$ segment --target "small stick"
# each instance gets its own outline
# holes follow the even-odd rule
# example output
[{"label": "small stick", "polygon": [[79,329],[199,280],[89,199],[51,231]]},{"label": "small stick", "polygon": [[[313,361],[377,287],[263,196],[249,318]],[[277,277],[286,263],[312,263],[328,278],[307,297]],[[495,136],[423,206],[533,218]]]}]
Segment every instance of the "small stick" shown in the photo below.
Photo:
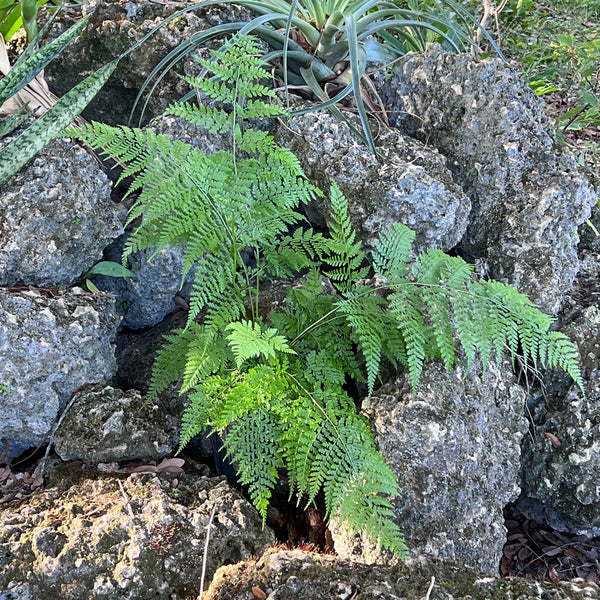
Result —
[{"label": "small stick", "polygon": [[429,588],[426,594],[426,596],[421,600],[430,600],[430,596],[432,592],[435,582],[435,578],[436,577],[432,576]]},{"label": "small stick", "polygon": [[122,495],[125,501],[125,505],[131,518],[134,519],[134,515],[132,509],[130,505],[130,500],[125,491],[122,484],[121,480],[119,478],[118,483],[119,487]]},{"label": "small stick", "polygon": [[37,470],[37,474],[36,478],[39,478],[43,481],[50,451],[54,442],[54,435],[61,425],[68,412],[75,402],[78,396],[78,392],[88,387],[87,383],[84,388],[84,386],[75,392],[68,403],[57,421],[53,427],[48,437],[48,442],[44,457]]},{"label": "small stick", "polygon": [[210,535],[210,530],[214,517],[216,510],[216,503],[212,510],[207,527],[207,529],[202,566],[199,596],[198,596],[197,600],[202,600],[204,588],[204,584],[206,569],[208,550]]}]

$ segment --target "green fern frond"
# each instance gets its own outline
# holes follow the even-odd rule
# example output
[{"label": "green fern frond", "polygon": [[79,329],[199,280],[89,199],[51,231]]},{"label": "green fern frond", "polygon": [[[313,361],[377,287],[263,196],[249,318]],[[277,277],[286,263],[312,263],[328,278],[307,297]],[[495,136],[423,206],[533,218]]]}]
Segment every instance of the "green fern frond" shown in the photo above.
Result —
[{"label": "green fern frond", "polygon": [[416,392],[426,357],[428,353],[426,343],[427,335],[423,315],[423,310],[420,293],[417,287],[407,282],[396,287],[394,292],[389,297],[389,309],[396,319],[397,327],[403,336],[412,390]]},{"label": "green fern frond", "polygon": [[375,250],[372,255],[373,267],[376,275],[381,278],[387,281],[392,282],[405,278],[408,273],[408,266],[411,258],[412,246],[415,236],[413,231],[401,224],[395,222],[395,224],[383,230],[375,244]]},{"label": "green fern frond", "polygon": [[[240,119],[256,119],[269,118],[286,115],[286,111],[280,105],[273,103],[268,103],[258,99],[249,99],[243,106],[239,107],[237,114]],[[260,86],[253,86],[249,89],[241,89],[242,93],[248,97],[252,95],[266,95],[260,93],[265,89]]]},{"label": "green fern frond", "polygon": [[204,323],[208,331],[213,335],[217,335],[222,334],[227,325],[243,316],[245,312],[245,308],[243,300],[238,294],[233,294],[227,291],[221,293],[213,296],[205,314]]},{"label": "green fern frond", "polygon": [[216,393],[220,397],[214,401],[219,404],[219,408],[210,424],[220,431],[249,413],[260,408],[271,410],[273,405],[286,396],[288,389],[286,375],[286,366],[274,360],[271,364],[259,364],[254,367],[249,368],[246,372],[232,371],[228,378],[223,378],[223,383]]},{"label": "green fern frond", "polygon": [[312,229],[297,228],[292,235],[282,236],[280,242],[276,245],[268,245],[263,249],[264,269],[268,275],[280,278],[290,277],[306,269],[315,269],[320,263],[319,258],[324,247],[322,233],[315,234]]},{"label": "green fern frond", "polygon": [[368,390],[368,397],[372,394],[376,380],[379,374],[383,342],[385,336],[384,325],[387,321],[384,308],[386,304],[385,299],[373,294],[366,295],[368,288],[357,287],[354,293],[345,299],[340,300],[336,305],[345,316],[348,324],[353,330],[360,349],[364,356],[366,363]]},{"label": "green fern frond", "polygon": [[331,387],[335,389],[341,389],[346,382],[346,372],[343,364],[324,349],[310,351],[305,358],[305,377],[311,381],[314,388],[320,388],[322,389]]},{"label": "green fern frond", "polygon": [[158,352],[154,361],[154,367],[147,396],[148,400],[152,400],[156,398],[171,384],[177,381],[184,373],[186,366],[186,353],[189,346],[195,339],[198,334],[202,331],[202,326],[196,323],[192,323],[188,329],[178,329],[164,336],[165,343]]},{"label": "green fern frond", "polygon": [[548,342],[545,348],[545,356],[546,360],[542,357],[543,364],[551,367],[559,367],[569,374],[585,395],[583,379],[579,364],[579,358],[576,346],[563,334],[559,332],[548,332]]},{"label": "green fern frond", "polygon": [[[187,121],[212,133],[226,133],[232,130],[233,126],[233,114],[229,113],[222,109],[209,108],[203,105],[198,106],[186,103],[172,105],[166,109],[164,115],[170,115],[185,119]],[[224,97],[228,98],[230,94],[230,90],[225,90]]]},{"label": "green fern frond", "polygon": [[184,412],[182,418],[178,452],[180,452],[193,438],[206,430],[210,421],[212,403],[212,399],[202,388],[198,388],[195,392],[189,395],[189,403]]},{"label": "green fern frond", "polygon": [[328,254],[324,256],[324,262],[332,268],[324,272],[341,292],[351,291],[354,283],[367,275],[368,268],[360,268],[365,258],[360,242],[355,241],[356,234],[353,229],[348,212],[347,201],[336,183],[332,182],[330,191],[331,213],[328,225],[331,238],[328,242]]},{"label": "green fern frond", "polygon": [[278,352],[290,354],[297,354],[289,345],[285,337],[277,334],[277,329],[271,328],[263,329],[259,323],[243,320],[239,322],[233,322],[226,326],[224,330],[232,332],[226,337],[234,354],[237,368],[239,369],[246,360],[250,358],[262,356],[266,358],[275,358]]},{"label": "green fern frond", "polygon": [[[263,519],[263,526],[266,522],[267,510],[272,492],[279,478],[278,470],[284,466],[277,448],[277,443],[280,436],[280,429],[268,411],[263,409],[259,409],[245,415],[233,423],[227,433],[225,444],[227,451],[226,457],[233,461],[237,464],[237,472],[240,483],[248,486],[248,490],[251,500]],[[260,464],[259,470],[255,467]]]},{"label": "green fern frond", "polygon": [[[225,252],[214,253],[206,252],[195,261],[195,273],[190,300],[190,308],[187,321],[192,322],[207,306],[217,315],[217,307],[223,303],[229,303],[230,296],[236,299],[235,306],[239,306],[240,299],[234,288],[235,276],[231,262]],[[234,313],[239,311],[235,309]]]},{"label": "green fern frond", "polygon": [[[183,381],[179,392],[182,394],[201,384],[208,376],[221,371],[232,361],[231,351],[223,338],[215,335],[206,325],[199,326],[197,323],[191,322],[183,334],[189,340],[185,349],[185,366],[183,372]],[[190,336],[187,331],[193,332]]]},{"label": "green fern frond", "polygon": [[422,291],[422,296],[427,312],[439,354],[443,362],[447,372],[450,373],[452,367],[456,361],[456,348],[451,318],[451,312],[448,297],[445,293],[440,293],[439,289],[424,288]]}]

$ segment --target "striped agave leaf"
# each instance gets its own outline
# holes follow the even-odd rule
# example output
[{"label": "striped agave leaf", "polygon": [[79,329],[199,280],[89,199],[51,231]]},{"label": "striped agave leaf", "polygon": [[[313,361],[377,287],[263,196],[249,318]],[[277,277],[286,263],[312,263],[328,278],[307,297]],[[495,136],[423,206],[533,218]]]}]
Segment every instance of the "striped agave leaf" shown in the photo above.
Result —
[{"label": "striped agave leaf", "polygon": [[18,137],[0,152],[0,185],[4,184],[9,178],[17,172],[46,145],[73,121],[94,97],[114,71],[120,59],[115,59],[88,77],[59,99],[56,104],[45,113]]},{"label": "striped agave leaf", "polygon": [[88,15],[70,28],[54,40],[36,51],[22,63],[18,62],[12,69],[4,73],[4,77],[0,81],[0,106],[10,97],[24,87],[35,78],[35,76],[41,72],[48,63],[61,53],[63,49],[67,46],[76,38],[86,25],[91,15]]}]

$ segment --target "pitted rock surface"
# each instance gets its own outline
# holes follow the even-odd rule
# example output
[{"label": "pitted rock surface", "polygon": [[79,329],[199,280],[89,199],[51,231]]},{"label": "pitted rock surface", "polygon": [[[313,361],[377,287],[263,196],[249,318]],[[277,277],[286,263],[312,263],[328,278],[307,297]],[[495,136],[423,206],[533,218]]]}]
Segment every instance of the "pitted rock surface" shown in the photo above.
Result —
[{"label": "pitted rock surface", "polygon": [[[421,554],[453,560],[492,575],[497,574],[505,538],[503,507],[519,496],[519,466],[521,441],[527,430],[527,423],[523,416],[525,394],[510,371],[510,361],[503,361],[500,366],[489,364],[485,380],[473,369],[466,377],[463,369],[457,367],[448,375],[442,365],[434,362],[424,370],[420,384],[413,399],[408,376],[402,376],[394,383],[384,384],[362,408],[369,419],[379,451],[394,473],[401,489],[400,497],[394,500],[394,518],[403,532],[412,557]],[[351,538],[341,529],[334,532],[335,548],[341,556],[372,562],[390,559],[363,540]]]},{"label": "pitted rock surface", "polygon": [[396,566],[358,564],[335,557],[294,551],[268,551],[257,561],[224,567],[218,570],[204,600],[254,600],[259,597],[274,600],[312,600],[320,598],[326,600],[565,600],[600,598],[598,585],[572,582],[557,584],[532,582],[517,578],[486,577],[474,570],[449,561],[420,557]]},{"label": "pitted rock surface", "polygon": [[[81,35],[61,55],[60,60],[51,62],[45,70],[46,77],[57,94],[62,95],[76,82],[118,57],[147,35],[158,25],[184,6],[176,3],[149,2],[145,0],[86,0],[82,3],[83,15],[93,11],[93,17]],[[121,60],[114,74],[84,112],[86,118],[113,124],[126,124],[136,97],[144,82],[161,60],[180,44],[187,42],[195,35],[213,26],[232,22],[249,21],[252,13],[238,6],[228,5],[199,8],[178,17],[156,31],[133,52]],[[156,91],[150,98],[144,122],[162,113],[168,105],[180,99],[191,88],[176,75],[197,76],[202,67],[189,56],[180,61],[158,84]],[[57,36],[73,24],[66,11],[52,24],[51,35]],[[217,49],[226,40],[222,37],[211,43]],[[206,52],[202,55],[207,59],[210,53]],[[152,85],[158,81],[155,76]]]},{"label": "pitted rock surface", "polygon": [[39,492],[20,505],[4,508],[0,515],[0,597],[18,589],[18,598],[77,600],[186,600],[197,597],[200,584],[205,543],[211,512],[215,510],[210,536],[210,549],[206,559],[206,586],[219,566],[245,560],[264,551],[274,540],[270,529],[262,529],[262,519],[252,506],[221,479],[182,474],[177,488],[171,488],[171,480],[165,476],[134,474],[121,480],[113,477],[75,479],[74,483],[58,478],[54,487]]},{"label": "pitted rock surface", "polygon": [[112,387],[99,385],[88,388],[78,393],[77,399],[69,410],[53,438],[55,450],[63,460],[80,460],[92,464],[138,460],[153,460],[162,458],[171,454],[176,450],[178,425],[159,403],[146,403],[146,399],[136,390],[123,391]]},{"label": "pitted rock surface", "polygon": [[486,259],[491,277],[514,285],[545,310],[554,313],[559,310],[564,294],[570,289],[578,268],[576,248],[578,242],[577,227],[589,217],[591,206],[597,201],[597,194],[569,151],[559,148],[553,138],[551,124],[543,109],[543,103],[515,72],[497,59],[488,59],[478,62],[469,55],[444,53],[439,45],[432,45],[425,53],[408,55],[397,64],[391,77],[381,85],[381,94],[390,112],[390,121],[402,131],[432,145],[447,157],[455,178],[473,203],[469,226],[461,246],[468,257]]},{"label": "pitted rock surface", "polygon": [[100,293],[92,295],[75,288],[55,297],[45,297],[33,291],[13,293],[0,288],[0,399],[3,408],[0,423],[0,438],[6,438],[11,447],[11,454],[16,455],[29,447],[44,443],[58,415],[78,388],[87,383],[109,381],[116,372],[116,362],[113,343],[120,320],[115,311],[113,298],[110,294]]},{"label": "pitted rock surface", "polygon": [[102,257],[103,248],[123,233],[124,210],[112,201],[110,183],[94,159],[82,147],[76,146],[64,139],[54,141],[28,165],[6,183],[0,192],[0,286],[12,286],[19,284],[41,286],[72,285]]},{"label": "pitted rock surface", "polygon": [[578,345],[585,385],[585,398],[577,385],[563,377],[548,378],[545,395],[538,394],[531,402],[531,413],[534,419],[533,440],[526,438],[523,466],[524,495],[541,503],[542,515],[550,526],[562,532],[583,533],[593,536],[600,536],[600,488],[597,483],[600,470],[600,368],[598,364],[600,353],[600,310],[594,305],[581,311],[572,321],[560,329]]},{"label": "pitted rock surface", "polygon": [[[112,292],[117,300],[117,307],[123,318],[123,326],[136,330],[160,323],[167,315],[176,311],[178,307],[174,298],[179,295],[188,299],[191,286],[189,277],[183,289],[181,287],[183,256],[181,249],[165,247],[154,256],[154,249],[141,250],[130,256],[127,266],[136,276],[127,279],[102,276],[98,276],[93,279],[94,283],[99,289]],[[105,256],[112,261],[120,262],[123,247],[128,235],[125,236],[106,249]]]},{"label": "pitted rock surface", "polygon": [[[434,149],[381,124],[372,125],[377,128],[376,148],[384,158],[380,161],[353,133],[347,123],[339,121],[326,110],[294,117],[276,129],[275,136],[277,142],[293,151],[298,157],[308,178],[325,191],[329,190],[331,179],[335,180],[348,199],[349,213],[358,238],[372,248],[383,229],[398,221],[416,231],[415,246],[419,251],[431,246],[447,250],[457,245],[466,230],[471,201],[454,182],[444,157]],[[328,216],[327,202],[317,201],[308,208],[309,216],[318,223]],[[349,116],[359,130],[361,123]]]}]

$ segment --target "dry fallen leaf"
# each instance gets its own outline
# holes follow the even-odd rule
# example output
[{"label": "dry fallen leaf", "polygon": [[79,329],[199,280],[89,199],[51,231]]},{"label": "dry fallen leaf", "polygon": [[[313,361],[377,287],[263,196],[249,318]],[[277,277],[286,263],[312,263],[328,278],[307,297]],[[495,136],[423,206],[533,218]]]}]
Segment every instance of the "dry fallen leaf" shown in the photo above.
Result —
[{"label": "dry fallen leaf", "polygon": [[562,580],[561,579],[557,572],[555,567],[553,566],[549,569],[548,574],[548,576],[551,582],[554,583],[558,583]]},{"label": "dry fallen leaf", "polygon": [[544,436],[549,440],[554,448],[559,448],[562,444],[560,440],[553,434],[548,432],[544,432]]},{"label": "dry fallen leaf", "polygon": [[256,586],[252,586],[252,592],[255,598],[259,599],[260,600],[266,600],[267,596],[265,592],[263,590]]}]

